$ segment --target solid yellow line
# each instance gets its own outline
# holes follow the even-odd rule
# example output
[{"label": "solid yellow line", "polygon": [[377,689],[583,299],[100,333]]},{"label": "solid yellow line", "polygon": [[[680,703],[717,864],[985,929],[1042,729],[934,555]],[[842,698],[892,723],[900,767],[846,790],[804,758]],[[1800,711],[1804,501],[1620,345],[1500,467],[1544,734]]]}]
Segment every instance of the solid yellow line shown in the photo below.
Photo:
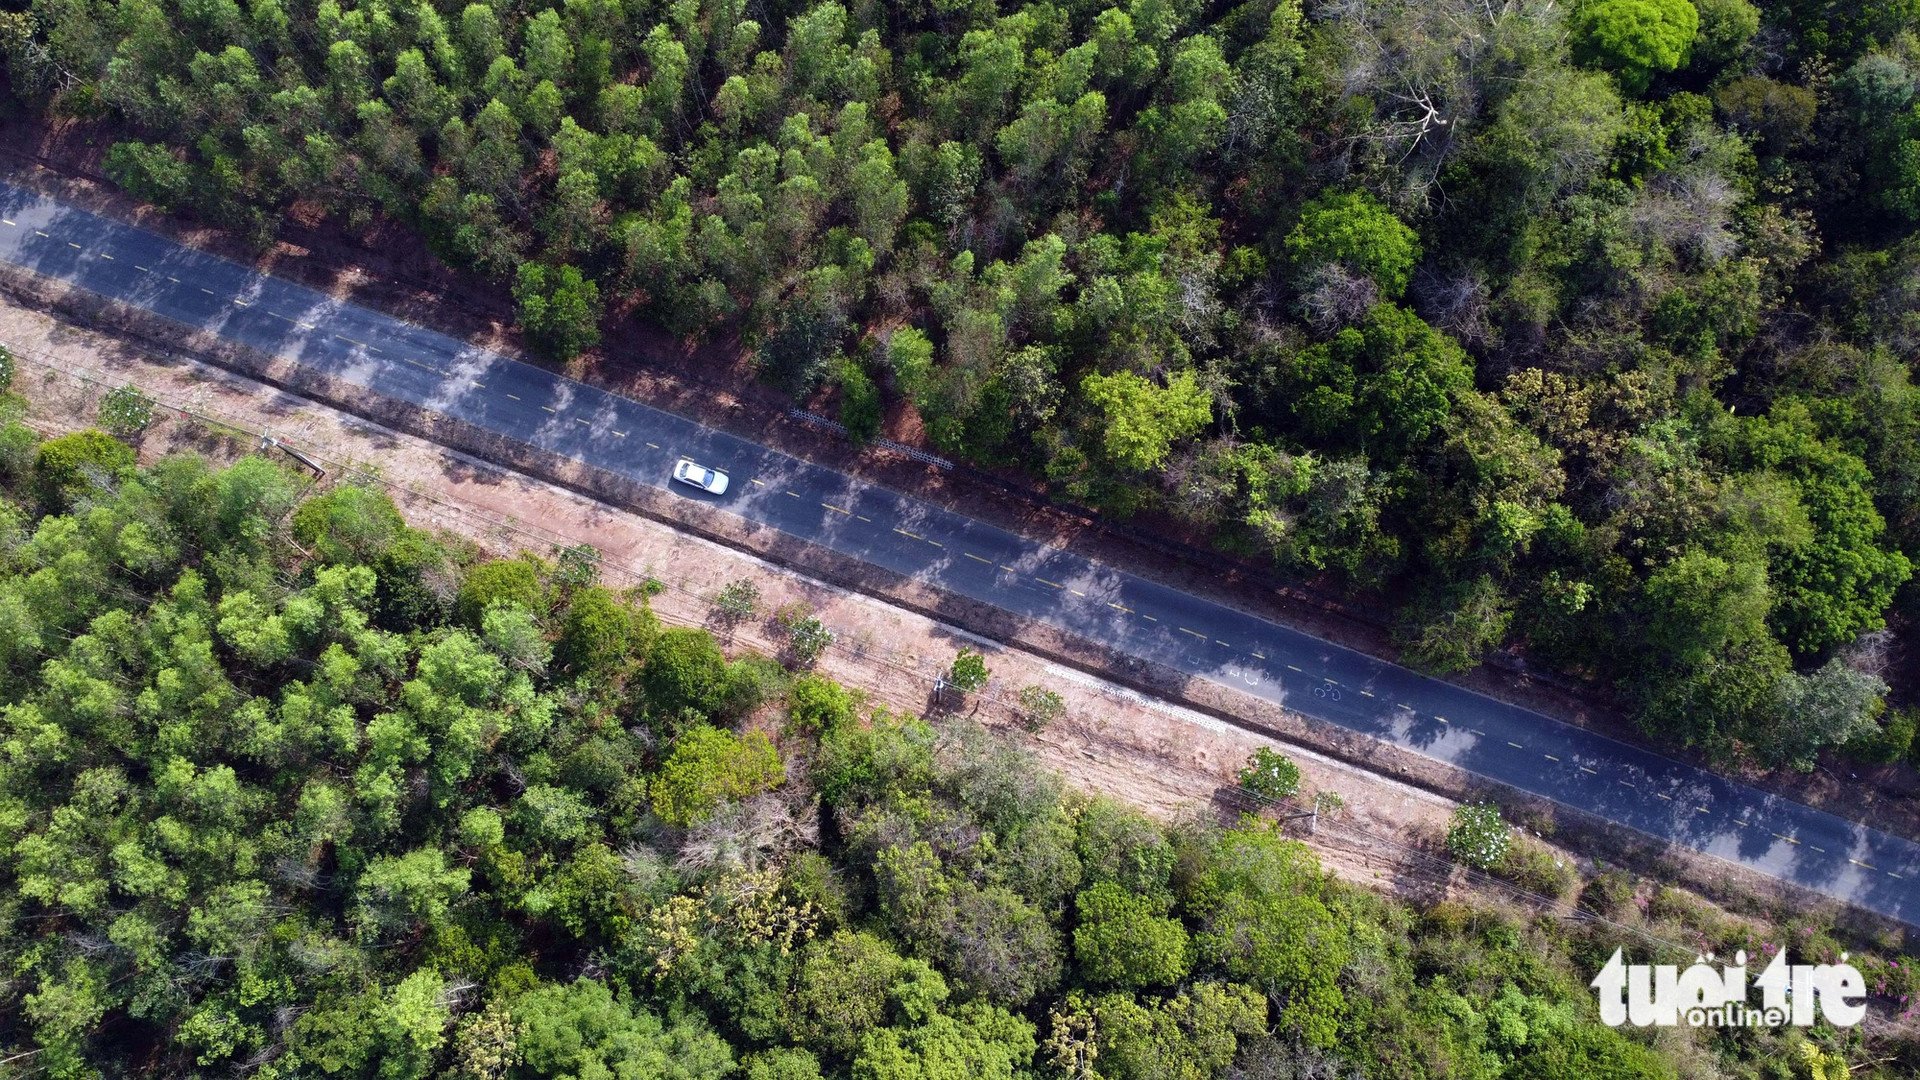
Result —
[{"label": "solid yellow line", "polygon": [[965,552],[965,556],[975,561],[989,565],[993,565],[992,561],[981,557],[970,552]]}]

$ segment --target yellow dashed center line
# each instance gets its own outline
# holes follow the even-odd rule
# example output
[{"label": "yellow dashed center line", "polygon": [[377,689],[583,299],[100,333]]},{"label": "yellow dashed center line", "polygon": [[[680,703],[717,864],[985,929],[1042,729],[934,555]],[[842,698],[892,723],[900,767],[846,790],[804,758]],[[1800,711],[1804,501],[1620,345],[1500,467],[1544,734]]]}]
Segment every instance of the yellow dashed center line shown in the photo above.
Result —
[{"label": "yellow dashed center line", "polygon": [[1812,851],[1824,854],[1827,850],[1816,845],[1807,844],[1807,845]]},{"label": "yellow dashed center line", "polygon": [[757,480],[749,480],[749,483],[755,486],[765,486],[764,482]]},{"label": "yellow dashed center line", "polygon": [[113,256],[107,253],[100,253],[100,258],[111,261],[113,261]]},{"label": "yellow dashed center line", "polygon": [[1877,868],[1860,860],[1849,858],[1848,862],[1870,870],[1877,870]]},{"label": "yellow dashed center line", "polygon": [[1287,664],[1286,666],[1288,670],[1298,673],[1303,673],[1303,669],[1293,664]]},{"label": "yellow dashed center line", "polygon": [[1450,725],[1450,721],[1443,717],[1437,715],[1433,718],[1443,725]]},{"label": "yellow dashed center line", "polygon": [[169,275],[168,280],[173,283],[180,283],[180,279],[173,277]]},{"label": "yellow dashed center line", "polygon": [[1156,617],[1149,615],[1142,614],[1142,618],[1150,622],[1156,622],[1161,621]]},{"label": "yellow dashed center line", "polygon": [[1736,824],[1742,827],[1749,827],[1752,823],[1748,820],[1742,819],[1736,819]]},{"label": "yellow dashed center line", "polygon": [[203,287],[199,290],[208,295],[215,295],[213,290]]},{"label": "yellow dashed center line", "polygon": [[69,242],[69,247],[78,250],[82,246],[73,242]]},{"label": "yellow dashed center line", "polygon": [[1709,814],[1710,812],[1709,808],[1702,806],[1696,806],[1696,812],[1703,815]]},{"label": "yellow dashed center line", "polygon": [[1220,639],[1214,639],[1214,643],[1224,648],[1230,649],[1234,649],[1234,646]]},{"label": "yellow dashed center line", "polygon": [[1264,661],[1268,659],[1268,657],[1257,651],[1252,651],[1251,655],[1260,660]]},{"label": "yellow dashed center line", "polygon": [[628,437],[628,432],[615,430],[613,434],[618,437],[624,438]]},{"label": "yellow dashed center line", "polygon": [[871,523],[872,519],[862,515],[855,514],[856,519],[863,522]]},{"label": "yellow dashed center line", "polygon": [[1584,766],[1577,766],[1578,769],[1583,772],[1592,775],[1597,775],[1597,770]]},{"label": "yellow dashed center line", "polygon": [[1557,763],[1561,761],[1561,759],[1553,755],[1548,754],[1543,756],[1545,756],[1547,760],[1553,761]]},{"label": "yellow dashed center line", "polygon": [[969,552],[965,552],[966,557],[973,560],[990,566],[993,565],[992,561]]},{"label": "yellow dashed center line", "polygon": [[944,544],[940,542],[925,538],[922,538],[924,542],[936,547],[944,549]]},{"label": "yellow dashed center line", "polygon": [[649,441],[645,444],[651,448],[658,449],[660,448],[658,444],[653,443]]},{"label": "yellow dashed center line", "polygon": [[1207,636],[1201,633],[1183,626],[1177,628],[1182,632],[1205,641]]},{"label": "yellow dashed center line", "polygon": [[148,267],[142,266],[135,263],[135,270],[142,272],[151,272]]},{"label": "yellow dashed center line", "polygon": [[519,396],[510,393],[506,393],[505,396],[512,400],[518,401],[522,400]]},{"label": "yellow dashed center line", "polygon": [[1616,782],[1621,786],[1637,790],[1637,786],[1630,782],[1622,780]]},{"label": "yellow dashed center line", "polygon": [[547,411],[551,414],[557,415],[557,410],[549,406],[541,405],[540,407],[543,411]]},{"label": "yellow dashed center line", "polygon": [[578,418],[574,418],[576,423],[582,426],[591,427],[590,421]]},{"label": "yellow dashed center line", "polygon": [[1124,613],[1133,614],[1132,609],[1126,607],[1116,602],[1108,602],[1107,606]]},{"label": "yellow dashed center line", "polygon": [[[412,359],[408,358],[405,362],[424,370],[433,371],[437,370],[430,366]],[[549,409],[550,412],[554,410]]]},{"label": "yellow dashed center line", "polygon": [[1371,690],[1361,689],[1360,692],[1362,696],[1371,698],[1376,696]]},{"label": "yellow dashed center line", "polygon": [[1077,589],[1070,587],[1066,590],[1073,594],[1085,598],[1087,594]]},{"label": "yellow dashed center line", "polygon": [[1654,792],[1655,796],[1665,801],[1673,801],[1672,797],[1662,793]]},{"label": "yellow dashed center line", "polygon": [[17,224],[13,221],[9,219],[0,218],[0,221],[9,226],[13,226],[17,227]]},{"label": "yellow dashed center line", "polygon": [[1897,880],[1905,880],[1904,875],[1890,871],[1884,871],[1888,876],[1896,879]]},{"label": "yellow dashed center line", "polygon": [[1057,582],[1042,578],[1036,578],[1040,583],[1056,589],[1061,589],[1065,587]]},{"label": "yellow dashed center line", "polygon": [[1511,747],[1517,749],[1525,749],[1522,745],[1508,739],[1507,744]]},{"label": "yellow dashed center line", "polygon": [[1018,574],[1019,572],[1017,568],[1003,564],[1001,564],[999,568],[1007,573]]},{"label": "yellow dashed center line", "polygon": [[1800,841],[1793,837],[1776,833],[1770,833],[1777,838],[1796,845],[1800,844]]},{"label": "yellow dashed center line", "polygon": [[906,530],[895,527],[893,531],[901,535],[917,540],[924,539],[918,535]]},{"label": "yellow dashed center line", "polygon": [[851,512],[834,505],[822,502],[821,505],[831,511],[847,516],[852,516]]},{"label": "yellow dashed center line", "polygon": [[784,493],[789,496],[798,499],[800,498],[799,494],[790,490],[788,490]]}]

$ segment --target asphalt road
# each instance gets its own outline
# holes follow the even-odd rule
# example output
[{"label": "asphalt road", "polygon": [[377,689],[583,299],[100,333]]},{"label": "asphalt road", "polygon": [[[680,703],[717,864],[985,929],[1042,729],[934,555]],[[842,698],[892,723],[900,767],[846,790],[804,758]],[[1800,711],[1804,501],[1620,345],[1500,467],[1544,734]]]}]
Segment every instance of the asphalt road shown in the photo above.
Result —
[{"label": "asphalt road", "polygon": [[[1327,642],[741,439],[376,312],[190,249],[150,232],[0,183],[0,259],[318,369],[361,386],[694,498],[865,561],[1078,633],[1103,644],[1249,693],[1494,780],[1920,926],[1920,845]],[[733,487],[718,498],[667,481],[674,461],[683,455],[730,472]]]}]

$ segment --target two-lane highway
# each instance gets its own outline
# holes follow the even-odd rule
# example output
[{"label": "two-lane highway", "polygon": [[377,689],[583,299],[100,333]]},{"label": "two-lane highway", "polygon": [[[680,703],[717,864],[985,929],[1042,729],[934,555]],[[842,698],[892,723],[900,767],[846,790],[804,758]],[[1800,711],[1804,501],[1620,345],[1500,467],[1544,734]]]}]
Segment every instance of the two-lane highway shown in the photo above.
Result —
[{"label": "two-lane highway", "polygon": [[0,183],[0,259],[284,358],[382,394],[647,483],[668,487],[671,465],[683,455],[732,473],[733,487],[713,503],[730,512],[867,562],[1083,635],[1110,648],[1229,686],[1526,791],[1920,926],[1920,845],[1347,649],[884,488],[878,487],[383,314],[188,248],[150,232]]}]

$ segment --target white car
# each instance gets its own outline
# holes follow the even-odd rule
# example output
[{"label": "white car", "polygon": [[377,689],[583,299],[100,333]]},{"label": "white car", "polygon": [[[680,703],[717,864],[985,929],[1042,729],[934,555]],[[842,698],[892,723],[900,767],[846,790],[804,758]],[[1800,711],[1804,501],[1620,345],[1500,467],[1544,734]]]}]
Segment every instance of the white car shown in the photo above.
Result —
[{"label": "white car", "polygon": [[718,495],[723,494],[727,489],[729,482],[728,474],[722,471],[702,466],[687,458],[680,458],[673,471],[673,478],[677,481],[691,485],[711,494]]}]

